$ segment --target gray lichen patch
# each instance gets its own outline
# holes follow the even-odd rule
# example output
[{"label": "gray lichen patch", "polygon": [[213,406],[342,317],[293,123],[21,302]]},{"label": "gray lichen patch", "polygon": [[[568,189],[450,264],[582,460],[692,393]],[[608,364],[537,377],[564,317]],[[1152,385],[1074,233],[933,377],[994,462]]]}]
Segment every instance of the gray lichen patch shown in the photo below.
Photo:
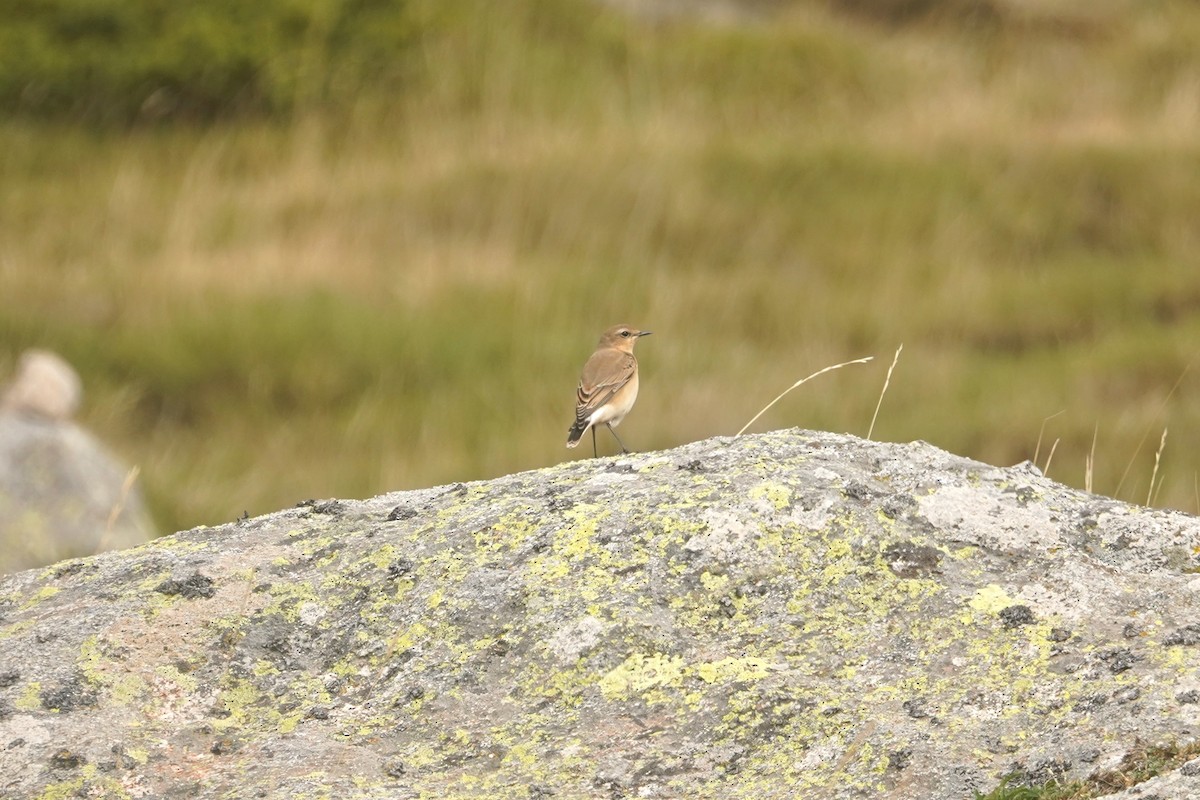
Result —
[{"label": "gray lichen patch", "polygon": [[249,791],[347,797],[961,797],[996,786],[1002,775],[1079,779],[1122,759],[1135,742],[1186,738],[1195,730],[1200,689],[1196,580],[1188,554],[1200,552],[1200,523],[1187,515],[1133,508],[1061,487],[1026,467],[1005,470],[957,458],[924,444],[890,445],[821,433],[790,431],[702,442],[662,453],[577,462],[502,478],[355,501],[320,501],[239,524],[189,531],[140,548],[12,577],[0,587],[0,765],[12,797],[67,794],[244,796]]}]

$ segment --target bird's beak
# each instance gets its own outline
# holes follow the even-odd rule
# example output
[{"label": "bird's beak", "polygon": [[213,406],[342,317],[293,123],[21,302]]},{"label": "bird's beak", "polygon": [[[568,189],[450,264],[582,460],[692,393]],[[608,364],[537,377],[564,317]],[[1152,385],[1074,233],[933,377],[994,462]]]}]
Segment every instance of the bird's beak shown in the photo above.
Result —
[{"label": "bird's beak", "polygon": [[639,337],[649,335],[653,334],[652,333],[651,331],[640,331],[636,334],[638,338]]}]

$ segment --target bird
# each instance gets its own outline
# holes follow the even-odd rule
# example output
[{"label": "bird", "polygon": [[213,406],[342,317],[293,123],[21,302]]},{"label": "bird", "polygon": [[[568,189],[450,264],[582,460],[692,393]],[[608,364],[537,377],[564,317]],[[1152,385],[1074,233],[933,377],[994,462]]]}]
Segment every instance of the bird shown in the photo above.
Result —
[{"label": "bird", "polygon": [[595,428],[601,425],[607,427],[621,447],[623,453],[629,452],[613,428],[620,423],[633,407],[639,388],[638,363],[632,351],[638,338],[653,333],[635,329],[627,325],[616,325],[603,332],[595,351],[586,362],[578,385],[575,420],[568,433],[567,448],[574,448],[589,429],[592,433],[594,457],[597,455]]}]

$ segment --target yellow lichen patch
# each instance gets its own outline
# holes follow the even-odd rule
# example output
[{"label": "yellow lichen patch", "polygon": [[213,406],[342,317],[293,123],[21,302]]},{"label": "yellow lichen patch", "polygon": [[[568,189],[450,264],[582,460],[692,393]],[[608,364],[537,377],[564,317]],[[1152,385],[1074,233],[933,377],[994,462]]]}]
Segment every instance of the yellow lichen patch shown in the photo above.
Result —
[{"label": "yellow lichen patch", "polygon": [[119,667],[104,657],[100,650],[100,644],[97,636],[90,636],[81,643],[77,664],[85,679],[91,683],[103,688],[106,694],[116,703],[122,705],[130,705],[145,692],[147,685],[143,679]]},{"label": "yellow lichen patch", "polygon": [[214,719],[212,725],[214,729],[221,731],[231,728],[242,728],[256,714],[252,714],[252,708],[257,701],[269,702],[253,684],[247,681],[238,679],[232,679],[229,685],[218,693],[217,703],[224,706],[229,716]]},{"label": "yellow lichen patch", "polygon": [[84,797],[129,798],[129,794],[117,779],[99,775],[96,764],[84,764],[77,776],[69,780],[53,783],[46,786],[38,796],[38,800],[68,800],[69,798]]},{"label": "yellow lichen patch", "polygon": [[39,709],[41,705],[40,693],[41,689],[41,683],[37,681],[31,681],[14,703],[15,708],[24,711],[33,711]]},{"label": "yellow lichen patch", "polygon": [[531,510],[523,510],[505,513],[498,518],[494,525],[487,529],[476,533],[474,538],[477,548],[487,551],[496,552],[506,548],[511,549],[520,545],[523,541],[536,532],[537,528],[526,516]]},{"label": "yellow lichen patch", "polygon": [[269,590],[271,602],[262,609],[264,614],[280,614],[288,621],[294,623],[299,621],[299,609],[306,603],[321,603],[323,599],[329,600],[333,605],[337,603],[340,596],[333,592],[327,598],[322,598],[315,587],[309,583],[297,580],[289,582],[283,582],[272,584]]},{"label": "yellow lichen patch", "polygon": [[791,503],[792,490],[785,485],[773,482],[767,482],[750,489],[749,496],[753,499],[765,499],[772,504],[777,511],[787,508]]},{"label": "yellow lichen patch", "polygon": [[767,676],[768,665],[761,659],[749,657],[742,657],[738,658],[728,657],[717,661],[709,662],[703,662],[691,668],[691,672],[702,681],[709,684],[718,682],[759,680]]},{"label": "yellow lichen patch", "polygon": [[7,626],[0,630],[0,642],[12,637],[16,636],[34,626],[36,622],[32,617]]},{"label": "yellow lichen patch", "polygon": [[411,649],[418,643],[426,639],[430,635],[430,630],[424,623],[417,622],[399,634],[391,641],[390,651],[401,653]]},{"label": "yellow lichen patch", "polygon": [[21,606],[21,610],[27,610],[47,599],[56,595],[62,590],[57,587],[49,586],[44,586],[28,598]]},{"label": "yellow lichen patch", "polygon": [[1015,604],[1015,600],[1008,595],[1003,588],[995,584],[990,584],[979,589],[968,602],[969,606],[979,612],[986,614],[995,614]]},{"label": "yellow lichen patch", "polygon": [[252,669],[253,674],[258,677],[280,674],[280,670],[271,662],[264,659],[259,659],[254,665]]},{"label": "yellow lichen patch", "polygon": [[638,695],[651,704],[669,701],[669,695],[659,690],[667,688],[679,688],[690,678],[709,684],[718,682],[758,680],[766,676],[768,667],[762,659],[752,657],[728,658],[688,665],[681,656],[635,653],[602,677],[598,684],[602,694],[608,700],[626,699]]},{"label": "yellow lichen patch", "polygon": [[700,581],[705,590],[714,593],[722,593],[726,591],[730,582],[728,576],[724,575],[716,575],[706,570],[700,574]]},{"label": "yellow lichen patch", "polygon": [[397,559],[397,551],[394,545],[389,543],[369,552],[364,561],[379,569],[385,569]]},{"label": "yellow lichen patch", "polygon": [[[311,558],[323,550],[338,542],[339,536],[331,535],[325,535],[301,539],[298,543],[298,549],[306,558]],[[317,566],[326,566],[340,557],[340,553],[337,549],[333,549],[328,553],[322,555],[320,559],[313,563]],[[344,537],[352,534],[340,534]]]}]

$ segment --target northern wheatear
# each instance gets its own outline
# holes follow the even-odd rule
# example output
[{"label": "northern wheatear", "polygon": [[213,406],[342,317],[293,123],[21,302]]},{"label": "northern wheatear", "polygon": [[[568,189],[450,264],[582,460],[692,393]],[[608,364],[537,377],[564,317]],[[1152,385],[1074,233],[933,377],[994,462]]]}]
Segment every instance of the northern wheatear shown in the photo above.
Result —
[{"label": "northern wheatear", "polygon": [[617,440],[624,454],[629,452],[613,429],[621,422],[634,405],[638,392],[638,363],[632,352],[637,339],[652,332],[636,330],[626,325],[617,325],[606,330],[600,339],[597,348],[585,364],[577,391],[576,419],[568,433],[567,448],[574,448],[587,430],[592,430],[594,455],[597,455],[595,427],[605,425]]}]

